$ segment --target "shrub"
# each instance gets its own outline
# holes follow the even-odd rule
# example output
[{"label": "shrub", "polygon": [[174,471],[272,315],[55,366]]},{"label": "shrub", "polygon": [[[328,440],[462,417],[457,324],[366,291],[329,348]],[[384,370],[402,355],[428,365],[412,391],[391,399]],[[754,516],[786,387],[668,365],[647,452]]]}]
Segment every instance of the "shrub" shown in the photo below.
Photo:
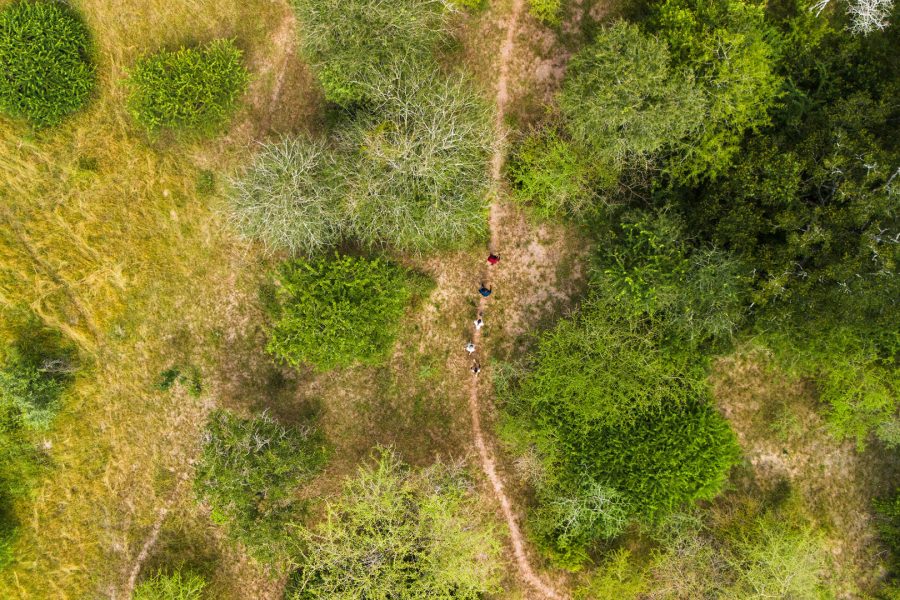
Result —
[{"label": "shrub", "polygon": [[15,333],[16,339],[4,348],[0,359],[0,402],[17,406],[27,427],[39,429],[47,428],[58,411],[60,397],[70,383],[76,367],[73,352],[66,347],[58,333],[35,323],[28,323]]},{"label": "shrub", "polygon": [[160,52],[139,59],[129,73],[125,83],[129,89],[128,107],[134,119],[151,133],[167,128],[180,131],[194,131],[206,134],[214,132],[228,120],[247,84],[248,74],[242,63],[242,52],[229,40],[214,40],[205,46]]},{"label": "shrub", "polygon": [[252,555],[260,561],[275,561],[286,554],[290,541],[284,526],[296,520],[304,504],[293,496],[296,490],[315,476],[325,464],[327,452],[320,435],[313,430],[282,426],[265,413],[250,419],[237,418],[226,411],[213,411],[205,431],[203,451],[197,466],[194,485],[198,498],[211,504],[214,520],[224,525],[232,538],[244,544]]},{"label": "shrub", "polygon": [[244,235],[261,240],[265,245],[274,250],[286,249],[292,253],[310,256],[336,243],[343,233],[345,218],[342,209],[345,191],[346,170],[340,168],[339,157],[322,141],[301,136],[264,144],[245,173],[232,182],[233,221]]},{"label": "shrub", "polygon": [[194,573],[176,570],[168,576],[160,571],[143,581],[135,588],[133,600],[201,600],[203,596],[203,591],[206,586],[206,581],[200,576]]},{"label": "shrub", "polygon": [[420,251],[456,247],[484,234],[486,209],[485,195],[489,181],[487,163],[492,141],[490,110],[466,80],[456,76],[446,77],[432,68],[412,66],[396,69],[366,90],[375,110],[360,114],[344,126],[339,134],[345,147],[357,153],[355,161],[348,164],[348,226],[358,239],[370,245],[389,244],[399,249]]},{"label": "shrub", "polygon": [[26,118],[35,128],[55,125],[86,104],[94,86],[94,68],[90,60],[90,47],[88,31],[76,13],[62,2],[19,0],[6,5],[0,13],[0,109],[12,116]]},{"label": "shrub", "polygon": [[697,128],[703,119],[704,109],[703,95],[694,84],[692,73],[672,67],[666,43],[643,33],[635,25],[620,22],[600,32],[591,44],[576,55],[571,62],[560,99],[560,108],[565,118],[565,127],[578,142],[585,145],[601,162],[615,166],[622,165],[630,155],[653,153]]},{"label": "shrub", "polygon": [[801,529],[789,521],[766,515],[755,522],[752,526],[741,532],[732,540],[730,562],[737,575],[737,581],[724,597],[739,598],[815,598],[830,597],[822,585],[823,576],[829,567],[829,553],[820,537],[807,528]]},{"label": "shrub", "polygon": [[528,523],[531,535],[538,539],[548,541],[545,545],[559,564],[576,567],[588,559],[586,550],[595,540],[613,538],[623,531],[628,522],[629,506],[623,496],[615,489],[590,480],[581,483],[573,492],[561,494],[559,489],[550,488],[543,490],[539,489],[539,505],[530,516]]},{"label": "shrub", "polygon": [[555,25],[560,23],[563,4],[563,0],[529,0],[529,12],[536,18],[541,21],[548,24]]},{"label": "shrub", "polygon": [[526,137],[513,156],[509,166],[509,174],[514,186],[516,199],[526,204],[542,218],[551,219],[561,215],[574,216],[584,216],[594,208],[593,201],[596,196],[595,189],[601,176],[577,145],[565,139],[552,129],[533,133]]},{"label": "shrub", "polygon": [[304,533],[305,543],[299,570],[293,576],[285,598],[292,600],[347,598],[426,598],[438,600],[476,600],[491,592],[497,592],[500,577],[499,544],[492,531],[478,519],[478,500],[471,490],[472,484],[460,470],[439,463],[421,472],[409,471],[391,451],[381,451],[374,464],[364,466],[346,485],[341,498],[327,507],[327,516],[314,531]]},{"label": "shrub", "polygon": [[407,273],[402,268],[383,260],[336,256],[310,261],[296,260],[282,265],[276,294],[279,306],[267,347],[270,352],[293,366],[308,362],[321,371],[358,362],[376,364],[383,360],[397,334],[402,316],[412,294]]},{"label": "shrub", "polygon": [[292,0],[302,27],[301,46],[315,69],[329,101],[346,106],[366,100],[371,89],[399,62],[406,61],[416,63],[427,60],[436,44],[443,36],[447,12],[445,2],[441,0],[394,0],[388,3],[381,0]]},{"label": "shrub", "polygon": [[650,583],[648,575],[645,568],[636,567],[631,564],[631,553],[625,549],[619,549],[600,565],[585,585],[577,590],[575,596],[576,600],[591,600],[607,598],[619,600],[636,600],[649,591]]}]

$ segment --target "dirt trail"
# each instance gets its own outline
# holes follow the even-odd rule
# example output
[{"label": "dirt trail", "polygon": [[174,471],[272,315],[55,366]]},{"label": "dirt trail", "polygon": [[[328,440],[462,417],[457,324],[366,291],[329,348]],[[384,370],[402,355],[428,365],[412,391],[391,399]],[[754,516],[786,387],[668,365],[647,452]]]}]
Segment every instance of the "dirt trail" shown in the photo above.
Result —
[{"label": "dirt trail", "polygon": [[[530,563],[525,547],[525,542],[509,497],[505,494],[503,482],[497,471],[496,462],[482,430],[478,379],[477,375],[473,375],[470,388],[469,405],[475,447],[478,452],[482,468],[489,481],[506,520],[519,574],[525,582],[544,597],[559,600],[566,597],[546,583],[536,574]],[[524,0],[514,0],[507,24],[505,39],[500,50],[496,100],[496,116],[495,127],[498,139],[491,161],[491,176],[496,189],[500,188],[502,171],[507,149],[507,134],[504,121],[506,107],[509,100],[508,88],[509,70],[519,19],[524,8]],[[500,227],[503,214],[499,202],[491,203],[489,220],[490,232],[490,251],[498,254],[500,246]],[[479,315],[487,313],[488,298],[481,297],[478,307]],[[490,287],[488,268],[484,266],[481,279]],[[473,341],[477,347],[481,340],[481,330],[474,330]]]}]

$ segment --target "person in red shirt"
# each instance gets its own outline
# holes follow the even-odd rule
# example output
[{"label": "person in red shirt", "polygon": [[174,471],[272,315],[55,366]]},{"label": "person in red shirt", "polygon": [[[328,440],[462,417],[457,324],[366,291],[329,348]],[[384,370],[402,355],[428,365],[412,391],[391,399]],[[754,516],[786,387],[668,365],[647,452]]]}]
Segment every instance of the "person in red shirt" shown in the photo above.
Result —
[{"label": "person in red shirt", "polygon": [[500,261],[500,257],[499,256],[492,253],[490,253],[488,258],[487,261],[490,265],[495,265]]}]

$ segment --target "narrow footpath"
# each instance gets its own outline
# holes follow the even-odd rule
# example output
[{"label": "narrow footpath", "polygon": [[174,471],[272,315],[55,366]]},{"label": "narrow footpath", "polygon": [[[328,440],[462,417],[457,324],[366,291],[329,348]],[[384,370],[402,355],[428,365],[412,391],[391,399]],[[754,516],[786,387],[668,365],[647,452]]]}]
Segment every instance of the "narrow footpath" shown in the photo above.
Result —
[{"label": "narrow footpath", "polygon": [[[519,574],[522,580],[543,597],[555,600],[562,600],[567,597],[549,585],[538,576],[532,567],[526,551],[524,539],[509,497],[505,493],[502,479],[498,473],[492,451],[487,442],[482,427],[478,374],[473,372],[470,389],[469,405],[474,442],[484,472],[491,484],[494,495],[500,505],[505,518]],[[502,185],[501,177],[507,150],[507,132],[505,122],[505,111],[508,101],[509,64],[513,51],[518,22],[524,9],[524,0],[513,0],[511,12],[508,18],[505,38],[500,50],[496,100],[496,115],[495,130],[499,140],[491,160],[491,176],[495,189],[499,191]],[[490,229],[490,253],[501,255],[500,231],[501,217],[499,205],[495,202],[490,205],[489,225]],[[491,267],[485,262],[481,272],[484,287],[491,288],[490,271]],[[482,296],[478,305],[478,314],[487,317],[490,298]],[[473,334],[473,343],[480,348],[481,330],[476,328]]]}]

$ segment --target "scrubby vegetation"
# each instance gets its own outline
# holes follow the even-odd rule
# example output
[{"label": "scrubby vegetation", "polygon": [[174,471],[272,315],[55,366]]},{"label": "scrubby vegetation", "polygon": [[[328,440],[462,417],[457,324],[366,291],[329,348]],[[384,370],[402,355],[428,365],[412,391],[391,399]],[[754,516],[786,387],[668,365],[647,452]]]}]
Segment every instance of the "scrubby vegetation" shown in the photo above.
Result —
[{"label": "scrubby vegetation", "polygon": [[134,119],[150,133],[157,133],[162,129],[209,134],[221,128],[233,113],[248,81],[248,74],[242,62],[242,52],[229,40],[215,40],[203,46],[179,49],[172,51],[163,50],[139,59],[130,71],[126,83],[129,90],[128,106]]},{"label": "scrubby vegetation", "polygon": [[486,161],[490,145],[490,112],[465,77],[443,74],[436,66],[403,62],[393,66],[375,83],[365,85],[369,106],[341,114],[330,139],[295,138],[264,146],[253,165],[234,184],[235,221],[242,232],[266,243],[270,248],[311,255],[347,238],[370,247],[390,246],[397,249],[421,252],[457,247],[482,235],[485,228]]},{"label": "scrubby vegetation", "polygon": [[304,534],[306,543],[300,568],[292,578],[286,598],[293,600],[320,598],[401,598],[476,599],[499,588],[499,545],[491,530],[482,524],[473,524],[473,511],[477,511],[470,481],[460,469],[439,463],[422,472],[410,471],[391,450],[381,450],[370,465],[365,465],[346,485],[340,498],[328,505],[326,518],[317,529]]},{"label": "scrubby vegetation", "polygon": [[176,570],[169,575],[159,571],[140,583],[134,591],[133,600],[201,600],[203,596],[203,591],[206,586],[206,581],[200,576],[194,573]]},{"label": "scrubby vegetation", "polygon": [[300,40],[304,51],[315,68],[328,100],[345,107],[355,104],[372,101],[371,93],[381,85],[383,77],[402,65],[414,65],[429,59],[442,39],[447,37],[446,25],[449,3],[438,0],[397,0],[389,4],[378,0],[291,0],[304,30]]},{"label": "scrubby vegetation", "polygon": [[252,555],[263,561],[277,560],[286,557],[292,546],[287,526],[299,518],[304,503],[295,496],[296,490],[315,476],[323,467],[328,454],[322,437],[312,428],[284,427],[265,413],[249,419],[242,419],[220,409],[211,415],[204,436],[204,449],[196,471],[195,488],[198,498],[211,504],[213,520],[225,526],[233,538],[246,546]]},{"label": "scrubby vegetation", "polygon": [[4,4],[0,14],[0,110],[11,116],[23,118],[36,128],[58,125],[67,116],[83,107],[88,101],[94,87],[95,79],[90,38],[87,28],[75,11],[63,2],[45,0],[18,0]]},{"label": "scrubby vegetation", "polygon": [[[804,3],[797,0],[664,0],[659,2],[423,0],[195,0],[189,3],[82,0],[76,3],[10,0],[0,10],[0,121],[0,597],[187,599],[222,598],[521,598],[549,585],[576,599],[883,598],[897,596],[900,551],[896,478],[900,440],[897,302],[900,42],[891,0]],[[500,265],[483,264],[488,239]],[[484,328],[473,334],[472,321],[483,308]],[[477,296],[479,283],[495,289],[489,299]],[[92,108],[53,129],[91,100]]]},{"label": "scrubby vegetation", "polygon": [[335,255],[333,257],[308,261],[299,260],[286,263],[280,269],[276,294],[277,306],[273,308],[273,322],[267,350],[291,365],[310,364],[321,370],[358,363],[376,364],[384,360],[399,329],[401,319],[420,279],[392,263],[384,260]]},{"label": "scrubby vegetation", "polygon": [[296,255],[314,255],[336,244],[344,234],[344,212],[341,207],[346,193],[348,169],[340,162],[342,158],[323,141],[302,138],[285,138],[277,142],[263,144],[246,173],[232,182],[234,189],[232,196],[233,218],[238,229],[247,236],[261,241],[270,249],[285,249]]}]

